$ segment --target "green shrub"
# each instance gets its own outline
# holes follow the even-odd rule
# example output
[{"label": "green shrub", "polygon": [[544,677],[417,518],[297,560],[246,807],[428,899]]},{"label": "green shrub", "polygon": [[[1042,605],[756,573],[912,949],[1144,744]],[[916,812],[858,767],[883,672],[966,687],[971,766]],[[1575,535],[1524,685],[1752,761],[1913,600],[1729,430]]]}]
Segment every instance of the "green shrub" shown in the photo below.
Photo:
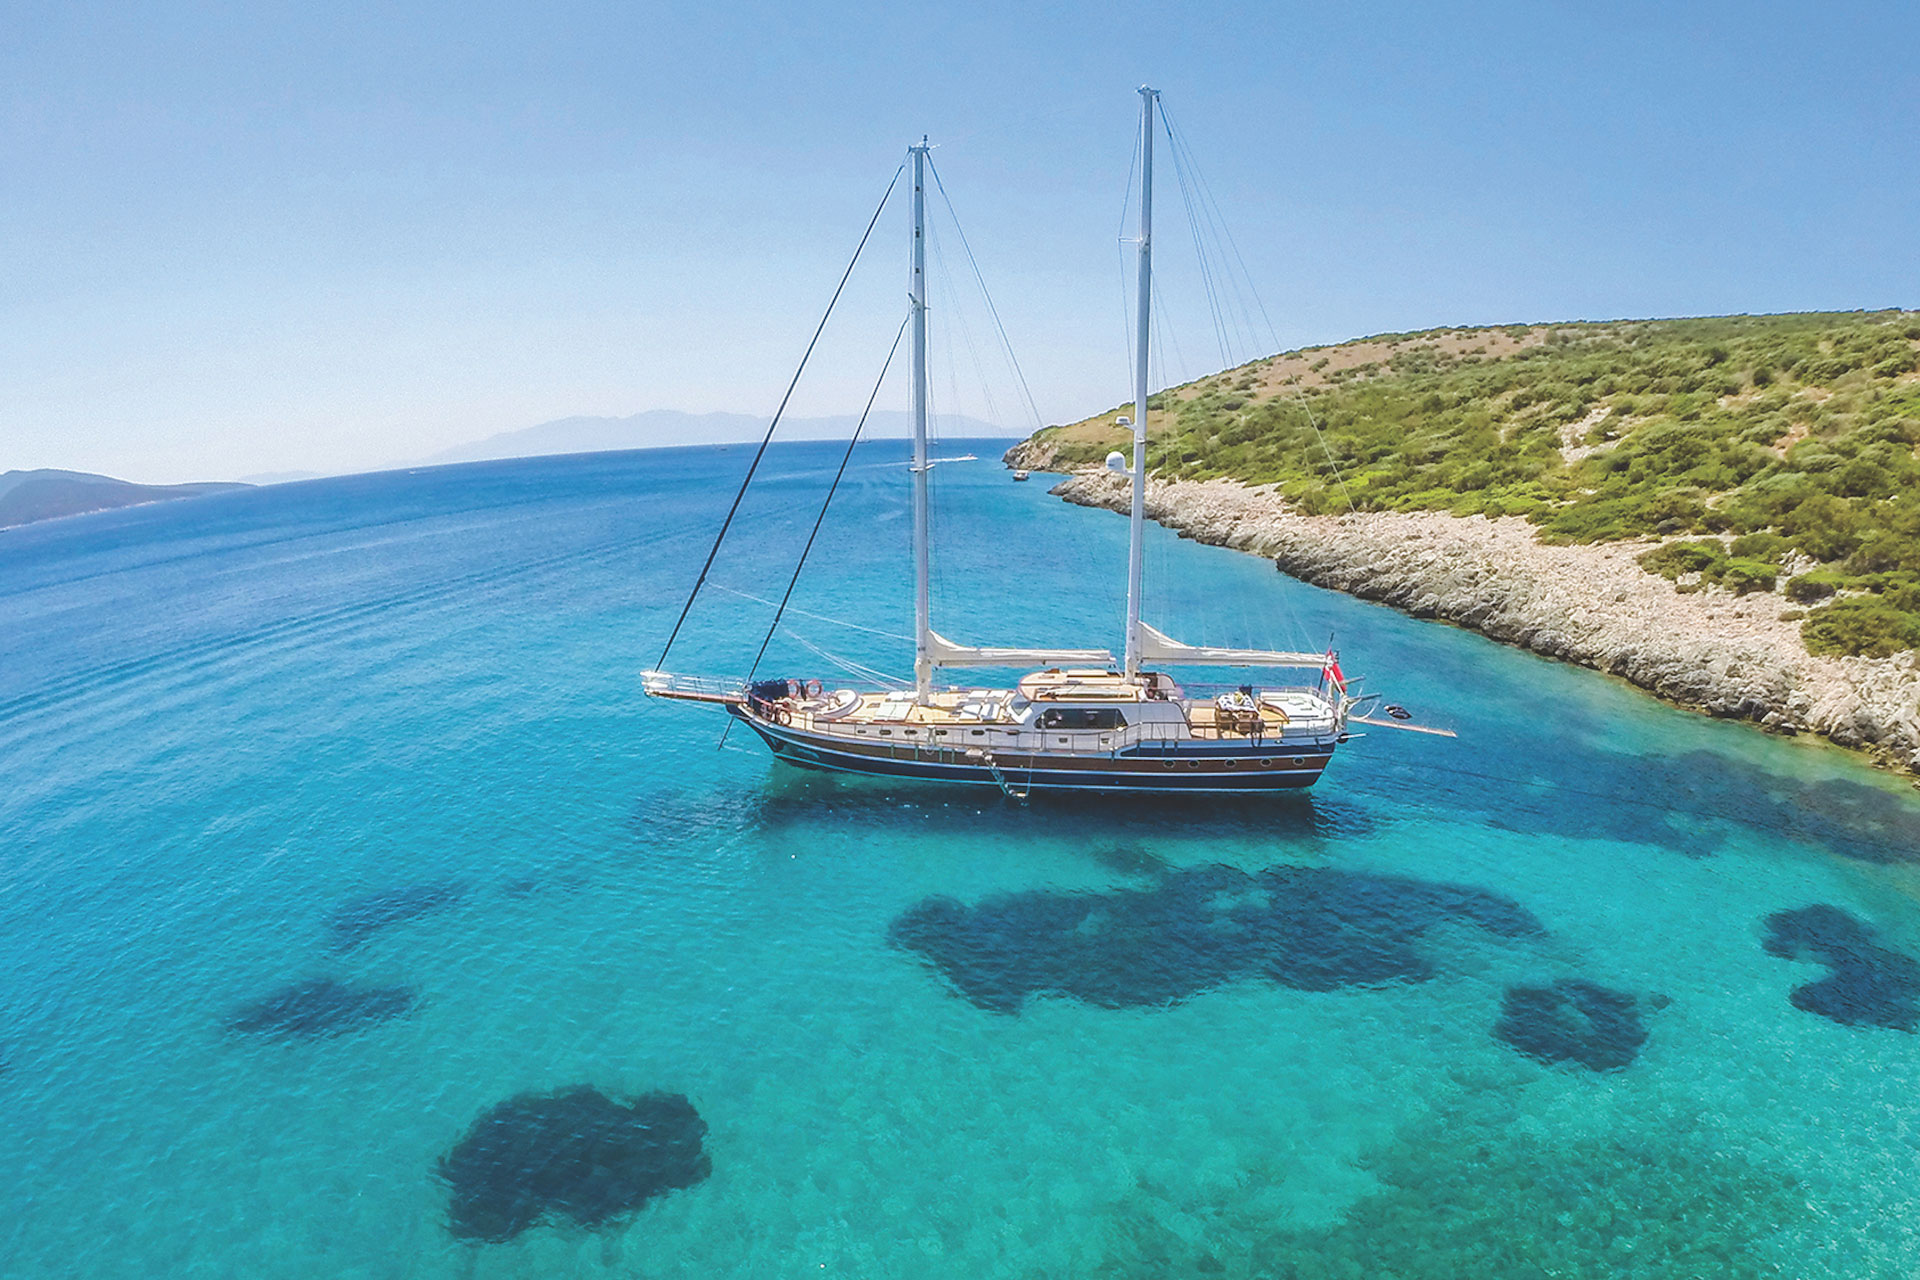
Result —
[{"label": "green shrub", "polygon": [[1861,539],[1860,544],[1847,559],[1846,568],[1854,574],[1871,574],[1905,570],[1920,570],[1920,544],[1912,537],[1895,530],[1889,529],[1875,532]]},{"label": "green shrub", "polygon": [[1853,507],[1845,500],[1826,493],[1816,493],[1802,501],[1782,518],[1781,527],[1797,548],[1817,560],[1829,561],[1842,559],[1853,551],[1859,543],[1859,519]]},{"label": "green shrub", "polygon": [[1734,539],[1729,548],[1729,553],[1734,556],[1761,560],[1777,564],[1779,555],[1787,548],[1787,540],[1780,535],[1767,530],[1743,535]]},{"label": "green shrub", "polygon": [[[1451,339],[1530,333],[1555,335],[1553,342],[1472,363],[1419,348],[1418,335],[1400,335],[1390,362],[1305,394],[1319,429],[1310,422],[1298,387],[1262,388],[1272,366],[1262,361],[1155,394],[1150,465],[1176,475],[1270,482],[1307,507],[1346,510],[1334,468],[1361,509],[1524,513],[1547,542],[1590,542],[1668,534],[1728,534],[1733,544],[1709,571],[1730,588],[1757,590],[1789,549],[1840,568],[1847,589],[1885,591],[1884,574],[1920,574],[1920,388],[1882,373],[1916,364],[1907,330],[1920,333],[1920,319],[1884,312],[1729,317],[1447,332]],[[1124,438],[1110,429],[1116,411],[1045,432],[1067,463],[1094,463]],[[1559,432],[1591,411],[1596,418],[1583,443],[1598,451],[1567,461]],[[1323,372],[1353,352],[1324,347],[1296,357]],[[1789,434],[1803,436],[1783,458],[1772,447]],[[1750,389],[1749,398],[1721,404],[1726,391]]]},{"label": "green shrub", "polygon": [[1713,578],[1718,584],[1741,595],[1759,591],[1772,592],[1777,580],[1777,567],[1769,562],[1749,559],[1731,558],[1718,568]]},{"label": "green shrub", "polygon": [[1672,578],[1691,573],[1710,574],[1726,562],[1726,550],[1717,543],[1693,542],[1675,542],[1650,550],[1639,557],[1639,563],[1653,572]]},{"label": "green shrub", "polygon": [[1830,597],[1846,582],[1841,575],[1828,570],[1813,570],[1790,579],[1786,585],[1785,592],[1789,599],[1802,603],[1810,603]]},{"label": "green shrub", "polygon": [[1884,657],[1920,646],[1920,617],[1893,607],[1884,600],[1869,597],[1843,599],[1812,611],[1801,624],[1802,637],[1809,651],[1816,654]]}]

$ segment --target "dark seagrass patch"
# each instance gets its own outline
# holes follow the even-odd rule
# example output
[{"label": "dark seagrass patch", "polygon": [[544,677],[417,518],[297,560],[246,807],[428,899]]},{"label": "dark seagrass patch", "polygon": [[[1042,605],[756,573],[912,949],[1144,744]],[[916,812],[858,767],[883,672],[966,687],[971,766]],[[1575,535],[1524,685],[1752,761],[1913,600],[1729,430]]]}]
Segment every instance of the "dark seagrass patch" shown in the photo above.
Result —
[{"label": "dark seagrass patch", "polygon": [[1264,980],[1309,992],[1426,980],[1435,970],[1420,944],[1430,928],[1461,923],[1507,938],[1542,932],[1538,921],[1518,904],[1484,890],[1399,877],[1303,866],[1276,866],[1254,873],[1216,866],[1166,872],[1151,888],[1104,893],[1028,892],[993,896],[971,906],[943,896],[924,900],[897,918],[889,932],[893,944],[922,955],[968,1001],[991,1012],[1017,1013],[1029,997],[1052,994],[1110,1008],[1173,1004],[1236,980]]},{"label": "dark seagrass patch", "polygon": [[228,1022],[228,1028],[237,1032],[288,1039],[318,1039],[407,1016],[418,1002],[414,990],[404,987],[357,987],[322,978],[292,984],[238,1010]]},{"label": "dark seagrass patch", "polygon": [[1562,978],[1544,986],[1516,986],[1506,989],[1494,1036],[1524,1054],[1544,1063],[1574,1063],[1597,1072],[1620,1070],[1633,1062],[1649,1036],[1636,998],[1633,994],[1611,990],[1580,979]]},{"label": "dark seagrass patch", "polygon": [[333,946],[340,951],[352,950],[383,930],[457,904],[466,896],[466,886],[456,882],[438,882],[400,887],[354,898],[341,905],[328,919],[328,929]]},{"label": "dark seagrass patch", "polygon": [[1920,960],[1878,944],[1876,929],[1836,906],[1820,904],[1768,915],[1763,948],[1768,954],[1792,960],[1815,959],[1829,967],[1827,977],[1794,989],[1790,998],[1795,1007],[1845,1025],[1877,1026],[1913,1032],[1920,1023]]},{"label": "dark seagrass patch", "polygon": [[708,1177],[712,1165],[702,1146],[707,1126],[686,1096],[655,1091],[623,1104],[583,1084],[549,1094],[522,1094],[488,1109],[438,1164],[438,1174],[451,1188],[448,1228],[456,1238],[484,1242],[506,1242],[545,1219],[565,1218],[592,1230],[604,1227],[666,1192],[693,1186]]}]

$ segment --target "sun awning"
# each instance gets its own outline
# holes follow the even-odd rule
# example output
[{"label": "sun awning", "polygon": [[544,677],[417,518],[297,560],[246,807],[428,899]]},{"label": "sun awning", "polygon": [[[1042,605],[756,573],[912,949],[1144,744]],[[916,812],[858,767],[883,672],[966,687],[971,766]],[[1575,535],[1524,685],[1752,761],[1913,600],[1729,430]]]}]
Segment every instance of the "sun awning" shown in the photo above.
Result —
[{"label": "sun awning", "polygon": [[1325,654],[1195,646],[1172,639],[1142,621],[1139,625],[1139,651],[1142,662],[1178,665],[1214,665],[1321,668],[1329,661]]},{"label": "sun awning", "polygon": [[958,645],[934,632],[928,631],[928,653],[936,667],[1034,666],[1039,667],[1093,667],[1110,668],[1116,664],[1111,651],[1072,649],[981,647]]}]

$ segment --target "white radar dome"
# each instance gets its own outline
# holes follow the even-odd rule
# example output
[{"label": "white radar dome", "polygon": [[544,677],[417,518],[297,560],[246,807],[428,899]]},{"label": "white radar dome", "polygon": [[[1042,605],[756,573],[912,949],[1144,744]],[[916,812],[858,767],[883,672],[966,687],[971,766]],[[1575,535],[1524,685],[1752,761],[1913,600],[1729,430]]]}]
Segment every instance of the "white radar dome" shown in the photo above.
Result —
[{"label": "white radar dome", "polygon": [[1109,452],[1105,460],[1105,465],[1108,470],[1116,472],[1126,472],[1128,468],[1127,459],[1120,451]]}]

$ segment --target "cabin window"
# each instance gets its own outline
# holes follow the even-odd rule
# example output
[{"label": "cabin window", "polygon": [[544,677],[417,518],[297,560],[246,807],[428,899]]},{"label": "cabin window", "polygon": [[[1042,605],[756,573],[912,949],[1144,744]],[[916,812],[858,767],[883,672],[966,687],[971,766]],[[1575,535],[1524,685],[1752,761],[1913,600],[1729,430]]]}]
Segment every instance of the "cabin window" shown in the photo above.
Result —
[{"label": "cabin window", "polygon": [[889,729],[879,729],[880,736],[890,736],[892,731]]},{"label": "cabin window", "polygon": [[1106,707],[1092,708],[1070,708],[1049,708],[1041,714],[1039,725],[1045,729],[1083,729],[1110,730],[1124,727],[1126,722],[1117,708]]},{"label": "cabin window", "polygon": [[974,729],[970,731],[971,736],[984,736],[986,731],[982,729]]}]

